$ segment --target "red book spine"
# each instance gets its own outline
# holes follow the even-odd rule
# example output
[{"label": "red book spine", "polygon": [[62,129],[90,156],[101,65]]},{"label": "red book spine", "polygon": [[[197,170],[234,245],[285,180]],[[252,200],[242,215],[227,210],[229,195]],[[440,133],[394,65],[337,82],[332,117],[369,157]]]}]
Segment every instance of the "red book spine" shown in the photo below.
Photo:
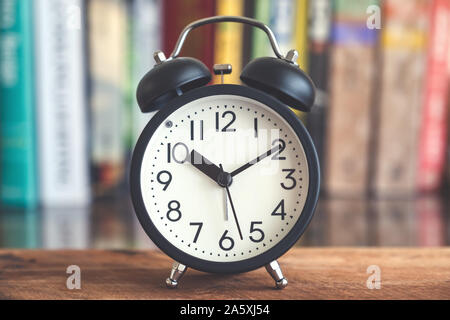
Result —
[{"label": "red book spine", "polygon": [[[164,0],[163,5],[163,50],[167,57],[170,55],[174,48],[179,36],[182,31],[189,23],[202,18],[213,16],[215,13],[215,1],[207,0]],[[214,34],[214,30],[213,25],[209,25],[198,28],[192,31],[188,36],[181,51],[180,56],[186,56],[196,58],[203,62],[208,68],[212,69],[213,64]]]},{"label": "red book spine", "polygon": [[447,119],[447,62],[448,56],[446,51],[450,48],[449,39],[447,33],[450,28],[450,2],[447,0],[433,0],[431,14],[431,30],[428,48],[427,68],[422,116],[422,124],[419,139],[418,186],[419,190],[424,191],[432,191],[438,189],[442,183],[443,173],[445,162]]}]

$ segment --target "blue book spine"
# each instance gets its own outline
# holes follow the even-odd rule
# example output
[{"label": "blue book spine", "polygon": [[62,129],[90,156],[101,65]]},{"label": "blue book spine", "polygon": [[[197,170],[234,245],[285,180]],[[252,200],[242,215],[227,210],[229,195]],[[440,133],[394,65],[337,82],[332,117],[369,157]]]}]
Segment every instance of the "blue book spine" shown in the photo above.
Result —
[{"label": "blue book spine", "polygon": [[0,5],[0,127],[1,132],[0,149],[0,197],[2,204],[25,207],[35,207],[38,201],[37,184],[35,113],[33,58],[33,0],[1,0]]}]

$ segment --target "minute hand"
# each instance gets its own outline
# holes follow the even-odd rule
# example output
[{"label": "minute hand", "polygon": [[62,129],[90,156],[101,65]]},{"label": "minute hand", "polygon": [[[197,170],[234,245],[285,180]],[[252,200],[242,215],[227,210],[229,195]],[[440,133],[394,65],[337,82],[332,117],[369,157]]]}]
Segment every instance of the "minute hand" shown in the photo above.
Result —
[{"label": "minute hand", "polygon": [[279,150],[280,150],[280,145],[277,145],[263,154],[262,154],[256,158],[242,166],[230,173],[231,176],[233,177],[243,171],[255,164],[259,162],[265,158],[269,156],[273,153]]}]

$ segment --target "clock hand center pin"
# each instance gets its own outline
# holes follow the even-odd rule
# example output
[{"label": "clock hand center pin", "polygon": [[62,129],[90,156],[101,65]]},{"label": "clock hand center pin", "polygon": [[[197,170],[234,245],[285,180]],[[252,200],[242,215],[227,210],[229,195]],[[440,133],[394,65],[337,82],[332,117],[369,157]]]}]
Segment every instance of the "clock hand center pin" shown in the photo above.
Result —
[{"label": "clock hand center pin", "polygon": [[217,183],[222,187],[227,187],[231,185],[233,180],[232,179],[232,175],[216,165],[193,149],[187,159],[193,166],[213,180]]}]

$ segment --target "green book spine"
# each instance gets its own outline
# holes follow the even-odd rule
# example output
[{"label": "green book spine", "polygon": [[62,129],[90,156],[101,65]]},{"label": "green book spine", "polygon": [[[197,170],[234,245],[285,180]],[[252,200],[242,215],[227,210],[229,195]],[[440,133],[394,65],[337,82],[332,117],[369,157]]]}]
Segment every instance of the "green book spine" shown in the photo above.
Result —
[{"label": "green book spine", "polygon": [[126,14],[126,24],[125,41],[126,45],[125,52],[125,66],[124,93],[125,107],[126,111],[124,117],[124,139],[125,151],[127,155],[133,150],[134,144],[133,136],[132,119],[135,95],[132,80],[132,73],[133,55],[135,54],[133,51],[132,33],[134,20],[133,22],[132,17],[132,7],[131,9],[132,2],[126,2],[125,6]]},{"label": "green book spine", "polygon": [[[268,39],[266,34],[261,30],[255,28],[253,32],[252,51],[251,55],[252,59],[259,57],[271,55],[271,51],[269,39]],[[255,0],[254,5],[254,19],[255,19],[269,26],[270,20],[270,12],[272,0]]]},{"label": "green book spine", "polygon": [[341,20],[359,22],[364,20],[365,21],[369,15],[366,12],[368,7],[372,5],[380,6],[379,0],[334,0],[332,2],[335,15],[334,20]]},{"label": "green book spine", "polygon": [[37,204],[38,199],[37,192],[37,185],[35,123],[35,108],[33,72],[33,39],[32,0],[1,0],[0,5],[0,124],[1,135],[0,152],[1,158],[0,167],[1,171],[0,190],[1,202],[6,205],[33,207]]}]

